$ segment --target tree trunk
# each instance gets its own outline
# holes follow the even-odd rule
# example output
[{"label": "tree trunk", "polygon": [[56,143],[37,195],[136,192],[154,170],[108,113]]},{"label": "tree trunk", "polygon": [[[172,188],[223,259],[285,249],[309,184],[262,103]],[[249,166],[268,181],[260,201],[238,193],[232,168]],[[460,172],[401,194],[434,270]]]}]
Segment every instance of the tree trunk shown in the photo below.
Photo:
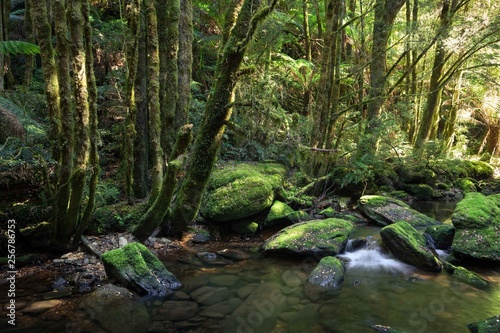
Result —
[{"label": "tree trunk", "polygon": [[187,223],[191,222],[197,215],[202,198],[203,193],[205,189],[219,150],[225,126],[231,115],[232,109],[231,104],[233,100],[234,89],[238,79],[238,71],[249,43],[259,22],[266,18],[273,9],[277,1],[273,1],[271,5],[263,8],[258,0],[245,0],[237,16],[235,25],[229,31],[225,31],[227,41],[223,45],[223,49],[218,60],[213,88],[205,108],[204,118],[195,142],[190,162],[170,216],[166,219],[170,222],[171,233],[178,236],[185,230]]},{"label": "tree trunk", "polygon": [[151,162],[151,187],[150,198],[152,204],[161,189],[163,170],[163,154],[161,144],[161,122],[159,80],[159,70],[160,66],[156,9],[154,0],[145,0],[147,35],[147,54],[148,72],[147,95],[149,119],[149,138]]},{"label": "tree trunk", "polygon": [[[25,20],[24,27],[28,42],[35,43],[33,36],[33,27],[31,13],[31,2],[34,0],[25,0]],[[32,81],[34,65],[35,57],[34,55],[25,55],[25,68],[23,78],[23,84],[22,82],[24,88],[28,88]]]},{"label": "tree trunk", "polygon": [[192,51],[193,45],[193,15],[192,0],[181,0],[181,13],[179,25],[179,42],[178,65],[178,95],[175,122],[175,129],[177,129],[188,123],[188,116],[190,107],[191,93],[192,69],[193,55]]},{"label": "tree trunk", "polygon": [[386,99],[386,84],[387,80],[386,65],[387,47],[394,20],[405,2],[405,0],[376,0],[374,12],[373,41],[370,68],[370,88],[368,94],[367,119],[363,135],[358,150],[358,157],[362,157],[368,155],[373,155],[377,148],[379,135],[380,117],[382,111],[382,107]]},{"label": "tree trunk", "polygon": [[137,110],[135,95],[135,83],[137,74],[138,58],[138,43],[140,24],[140,0],[130,0],[126,3],[125,10],[125,18],[127,22],[127,31],[125,37],[126,71],[126,82],[125,93],[126,113],[123,137],[123,154],[124,184],[125,194],[130,202],[134,194],[133,190],[134,172],[134,144],[136,136],[136,130],[135,126]]},{"label": "tree trunk", "polygon": [[308,4],[308,0],[303,0],[303,26],[304,34],[305,48],[305,52],[306,60],[310,62],[312,59],[311,34],[310,33],[309,24],[309,20],[308,15],[309,17]]}]

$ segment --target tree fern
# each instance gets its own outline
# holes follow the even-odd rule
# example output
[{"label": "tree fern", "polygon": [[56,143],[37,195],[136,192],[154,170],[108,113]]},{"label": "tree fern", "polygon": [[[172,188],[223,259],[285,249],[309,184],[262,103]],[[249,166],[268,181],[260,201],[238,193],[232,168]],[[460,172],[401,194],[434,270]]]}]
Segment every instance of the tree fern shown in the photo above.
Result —
[{"label": "tree fern", "polygon": [[40,53],[39,48],[37,45],[31,43],[20,41],[0,41],[0,54],[17,54],[34,55]]}]

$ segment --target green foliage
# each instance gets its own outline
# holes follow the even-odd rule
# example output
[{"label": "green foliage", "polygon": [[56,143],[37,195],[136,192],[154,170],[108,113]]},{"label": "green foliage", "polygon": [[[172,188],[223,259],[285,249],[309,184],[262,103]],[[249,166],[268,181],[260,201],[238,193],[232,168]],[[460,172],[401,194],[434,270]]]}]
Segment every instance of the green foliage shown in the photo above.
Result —
[{"label": "green foliage", "polygon": [[36,44],[28,43],[30,42],[8,40],[10,41],[0,41],[0,53],[5,54],[12,54],[17,55],[15,54],[33,55],[40,54],[39,48]]},{"label": "green foliage", "polygon": [[143,204],[131,206],[124,202],[121,202],[116,204],[97,208],[93,215],[86,232],[90,234],[102,234],[112,232],[122,232],[131,230],[140,219],[141,216],[145,213],[148,208],[147,204]]}]

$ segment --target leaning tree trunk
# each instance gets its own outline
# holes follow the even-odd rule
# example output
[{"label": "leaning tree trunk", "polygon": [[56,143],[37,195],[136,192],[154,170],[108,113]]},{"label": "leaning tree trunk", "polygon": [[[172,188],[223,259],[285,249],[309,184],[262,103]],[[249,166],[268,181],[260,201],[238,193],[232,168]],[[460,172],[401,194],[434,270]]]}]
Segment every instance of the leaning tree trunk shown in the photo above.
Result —
[{"label": "leaning tree trunk", "polygon": [[195,142],[190,162],[171,213],[168,217],[170,232],[178,237],[186,227],[197,215],[201,202],[203,193],[205,189],[219,150],[225,126],[231,115],[232,109],[231,104],[233,100],[234,89],[238,79],[238,71],[248,46],[259,22],[268,16],[278,1],[274,0],[270,6],[262,7],[259,0],[245,0],[239,10],[234,26],[223,33],[224,43],[221,55],[218,60],[213,88],[205,108],[204,118]]}]

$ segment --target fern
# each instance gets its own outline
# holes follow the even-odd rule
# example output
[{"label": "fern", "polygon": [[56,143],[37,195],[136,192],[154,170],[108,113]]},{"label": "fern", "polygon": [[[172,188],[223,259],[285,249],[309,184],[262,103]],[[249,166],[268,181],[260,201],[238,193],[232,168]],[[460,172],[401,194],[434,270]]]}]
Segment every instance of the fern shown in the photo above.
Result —
[{"label": "fern", "polygon": [[0,54],[17,54],[34,55],[40,53],[39,47],[36,45],[31,43],[20,41],[0,41]]}]

